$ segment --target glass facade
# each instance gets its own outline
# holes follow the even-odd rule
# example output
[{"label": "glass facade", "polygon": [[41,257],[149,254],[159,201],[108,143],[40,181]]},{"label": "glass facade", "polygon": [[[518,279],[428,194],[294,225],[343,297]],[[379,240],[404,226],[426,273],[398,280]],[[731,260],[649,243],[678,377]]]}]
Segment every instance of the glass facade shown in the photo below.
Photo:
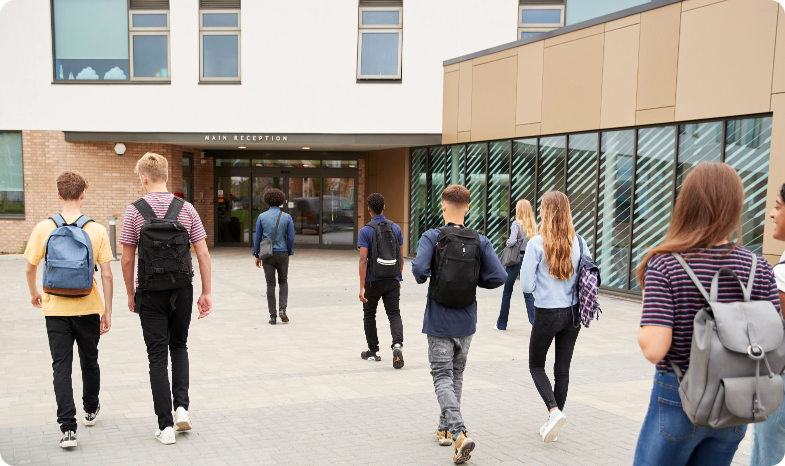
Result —
[{"label": "glass facade", "polygon": [[762,253],[763,234],[772,127],[772,116],[650,127],[412,149],[411,157],[410,254],[416,254],[419,238],[426,229],[441,226],[442,218],[433,206],[439,205],[441,189],[448,184],[464,184],[471,191],[472,199],[466,224],[488,237],[498,252],[504,247],[517,199],[529,199],[538,211],[542,195],[551,189],[565,192],[570,199],[575,230],[585,239],[600,269],[603,287],[634,292],[641,291],[634,272],[645,252],[662,241],[670,224],[669,219],[681,185],[692,167],[703,161],[724,161],[738,171],[745,189],[745,203],[742,219],[742,244],[758,254]]},{"label": "glass facade", "polygon": [[23,218],[25,213],[24,206],[24,178],[22,144],[22,134],[18,132],[0,132],[0,217]]}]

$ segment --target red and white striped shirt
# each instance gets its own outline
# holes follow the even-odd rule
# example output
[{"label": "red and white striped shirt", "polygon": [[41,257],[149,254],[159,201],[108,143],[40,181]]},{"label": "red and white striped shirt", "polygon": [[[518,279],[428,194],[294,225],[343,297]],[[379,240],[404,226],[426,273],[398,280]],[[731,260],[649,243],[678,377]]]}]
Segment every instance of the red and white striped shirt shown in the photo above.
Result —
[{"label": "red and white striped shirt", "polygon": [[[122,244],[132,245],[136,246],[139,242],[141,229],[144,223],[144,218],[135,206],[131,203],[126,210],[119,242]],[[178,222],[182,224],[187,230],[192,244],[205,239],[207,235],[203,225],[198,214],[191,203],[185,202],[177,218]],[[158,218],[164,218],[174,195],[167,192],[152,192],[143,197],[152,208]]]}]

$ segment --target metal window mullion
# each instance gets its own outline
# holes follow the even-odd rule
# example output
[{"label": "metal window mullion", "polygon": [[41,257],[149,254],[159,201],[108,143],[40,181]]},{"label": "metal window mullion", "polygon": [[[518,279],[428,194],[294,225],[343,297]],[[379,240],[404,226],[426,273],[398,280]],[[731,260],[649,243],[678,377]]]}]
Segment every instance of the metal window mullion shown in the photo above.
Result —
[{"label": "metal window mullion", "polygon": [[534,213],[536,218],[539,207],[539,194],[540,190],[539,181],[540,147],[540,136],[535,138],[535,160],[534,183]]},{"label": "metal window mullion", "polygon": [[630,199],[629,232],[628,260],[627,275],[625,279],[624,289],[630,290],[630,278],[632,274],[632,263],[634,244],[633,230],[635,217],[635,201],[637,185],[637,172],[638,148],[639,128],[634,128],[632,180],[632,186]]},{"label": "metal window mullion", "polygon": [[721,150],[721,162],[725,163],[726,157],[727,130],[728,120],[722,120],[721,143],[720,142]]},{"label": "metal window mullion", "polygon": [[602,132],[598,132],[597,136],[596,157],[597,165],[595,184],[595,198],[594,207],[593,232],[594,238],[592,248],[592,257],[596,260],[596,252],[599,235],[598,226],[600,186],[601,160],[601,142]]},{"label": "metal window mullion", "polygon": [[568,168],[569,146],[569,136],[565,134],[564,139],[565,144],[564,161],[564,187],[565,193],[569,198],[568,174]]},{"label": "metal window mullion", "polygon": [[513,167],[513,147],[514,141],[509,139],[510,147],[508,154],[508,218],[507,227],[510,223],[510,220],[514,220],[517,212],[513,208],[513,173],[512,175]]},{"label": "metal window mullion", "polygon": [[429,228],[429,221],[428,223],[430,204],[430,194],[432,181],[430,171],[430,149],[425,149],[425,193],[426,197],[425,202],[424,223],[426,232]]},{"label": "metal window mullion", "polygon": [[485,191],[484,189],[485,197],[483,219],[483,230],[486,237],[488,236],[488,220],[489,200],[490,176],[490,143],[484,143],[486,151],[485,182]]},{"label": "metal window mullion", "polygon": [[675,127],[674,156],[673,159],[674,163],[673,168],[672,182],[671,199],[671,213],[675,207],[677,192],[677,185],[680,147],[679,145],[680,133],[680,129],[682,125],[677,124]]}]

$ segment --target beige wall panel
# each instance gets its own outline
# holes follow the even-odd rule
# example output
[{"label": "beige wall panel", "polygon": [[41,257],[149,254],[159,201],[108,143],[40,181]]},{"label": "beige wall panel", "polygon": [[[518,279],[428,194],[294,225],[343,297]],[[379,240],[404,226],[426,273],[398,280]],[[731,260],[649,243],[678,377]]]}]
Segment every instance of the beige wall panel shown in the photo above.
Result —
[{"label": "beige wall panel", "polygon": [[517,55],[473,67],[472,121],[471,138],[475,141],[513,137],[515,133],[517,72]]},{"label": "beige wall panel", "polygon": [[470,131],[467,131],[463,132],[459,132],[458,135],[458,143],[459,143],[471,142],[471,133]]},{"label": "beige wall panel", "polygon": [[535,124],[517,125],[515,135],[517,137],[526,137],[540,135],[541,133],[541,123],[533,123]]},{"label": "beige wall panel", "polygon": [[512,48],[503,51],[487,55],[473,59],[473,65],[475,66],[487,63],[509,57],[516,56],[518,52],[518,48]]},{"label": "beige wall panel", "polygon": [[546,48],[562,44],[595,35],[604,33],[605,29],[605,24],[601,24],[576,31],[544,40],[544,45]]},{"label": "beige wall panel", "polygon": [[605,33],[602,91],[601,128],[632,126],[636,125],[636,103],[640,25],[637,24]]},{"label": "beige wall panel", "polygon": [[366,196],[376,191],[385,197],[385,216],[400,225],[405,219],[406,192],[405,188],[406,168],[405,162],[407,151],[405,148],[385,150],[376,152],[378,155],[376,162],[377,170],[375,191],[367,191]]},{"label": "beige wall panel", "polygon": [[774,71],[773,76],[772,93],[778,93],[785,92],[785,9],[780,5],[779,10],[775,52]]},{"label": "beige wall panel", "polygon": [[664,108],[642,110],[636,111],[636,125],[645,125],[662,123],[675,122],[675,107],[666,107]]},{"label": "beige wall panel", "polygon": [[722,2],[727,0],[684,0],[681,5],[682,11],[687,11],[703,7],[709,5]]},{"label": "beige wall panel", "polygon": [[768,0],[729,0],[684,12],[682,18],[676,101],[676,120],[687,120],[768,112],[770,104],[778,3]]},{"label": "beige wall panel", "polygon": [[640,23],[641,18],[641,14],[637,14],[629,16],[623,18],[605,23],[605,31],[607,32],[613,30],[622,28],[636,24]]},{"label": "beige wall panel", "polygon": [[770,265],[774,266],[777,265],[780,261],[781,256],[772,255],[768,255],[764,254],[763,257],[768,261]]},{"label": "beige wall panel", "polygon": [[444,67],[444,72],[445,74],[456,71],[459,71],[460,67],[460,64],[458,63],[454,63],[456,64],[449,65]]},{"label": "beige wall panel", "polygon": [[517,97],[516,124],[521,125],[540,122],[542,114],[543,57],[544,49],[544,43],[540,41],[517,48],[518,50]]},{"label": "beige wall panel", "polygon": [[679,3],[641,13],[638,79],[637,104],[637,110],[674,106],[676,101],[677,67],[678,63],[681,10]]},{"label": "beige wall panel", "polygon": [[586,130],[598,129],[600,124],[604,33],[552,47],[545,47],[544,56],[542,122],[542,134],[548,134]]},{"label": "beige wall panel", "polygon": [[771,109],[774,113],[772,133],[771,152],[769,163],[769,172],[766,207],[766,217],[764,227],[763,254],[776,255],[778,259],[785,250],[785,243],[772,238],[773,226],[772,220],[768,217],[768,213],[774,208],[775,202],[785,178],[785,159],[782,155],[785,151],[785,94],[776,94],[771,97]]},{"label": "beige wall panel", "polygon": [[458,132],[471,131],[471,110],[472,88],[472,60],[459,63],[460,65],[458,115]]},{"label": "beige wall panel", "polygon": [[456,71],[444,74],[443,99],[443,118],[442,141],[444,144],[457,143],[458,122],[459,79],[460,77],[460,71]]}]

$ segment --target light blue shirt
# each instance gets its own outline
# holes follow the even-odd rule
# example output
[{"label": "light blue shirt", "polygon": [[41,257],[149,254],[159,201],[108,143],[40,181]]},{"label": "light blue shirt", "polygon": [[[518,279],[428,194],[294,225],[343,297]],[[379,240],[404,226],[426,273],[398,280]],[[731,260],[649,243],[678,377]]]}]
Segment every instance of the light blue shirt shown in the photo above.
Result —
[{"label": "light blue shirt", "polygon": [[[521,287],[524,293],[535,293],[535,307],[550,309],[571,307],[579,301],[575,290],[576,274],[568,280],[559,280],[549,275],[549,265],[545,256],[543,245],[543,239],[542,235],[537,235],[528,242],[521,269]],[[572,254],[573,268],[577,269],[580,257],[580,247],[577,234],[573,243]],[[584,248],[584,254],[590,256],[590,252],[584,240],[581,238]]]}]

